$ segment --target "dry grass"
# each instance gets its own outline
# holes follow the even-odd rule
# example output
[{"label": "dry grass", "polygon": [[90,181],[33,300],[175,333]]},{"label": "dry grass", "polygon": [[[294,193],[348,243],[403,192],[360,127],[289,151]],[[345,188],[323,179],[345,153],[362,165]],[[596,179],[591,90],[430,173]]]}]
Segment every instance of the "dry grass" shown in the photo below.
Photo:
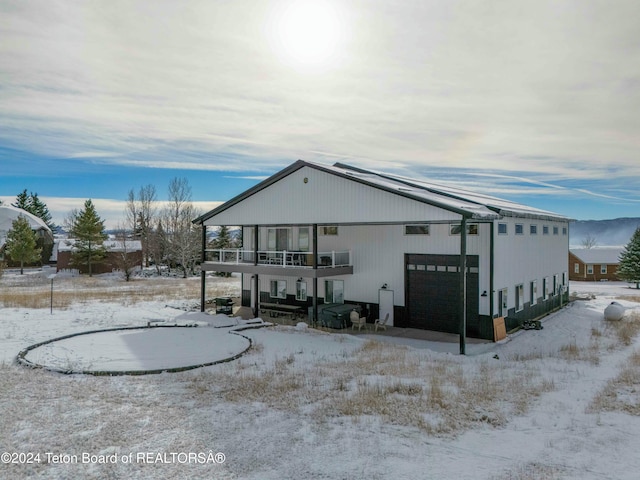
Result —
[{"label": "dry grass", "polygon": [[[249,365],[245,362],[214,372],[204,372],[193,380],[195,389],[199,391],[201,384],[208,385],[208,395],[221,395],[224,400],[231,402],[263,403],[272,408],[290,410],[300,413],[306,412],[318,422],[322,423],[332,418],[349,417],[355,421],[375,417],[389,424],[415,427],[434,435],[456,435],[476,425],[502,426],[510,416],[524,413],[535,397],[554,388],[553,382],[544,381],[534,370],[529,370],[526,365],[516,364],[514,369],[505,369],[505,364],[498,362],[466,363],[464,358],[445,359],[400,346],[370,341],[346,359],[322,362],[308,367],[296,365],[295,355],[278,358],[272,366],[265,366],[259,362]],[[205,403],[211,399],[201,398]]]},{"label": "dry grass", "polygon": [[564,478],[565,470],[556,466],[545,465],[537,462],[533,462],[521,465],[503,474],[493,477],[493,480],[556,480]]},{"label": "dry grass", "polygon": [[640,351],[636,351],[631,355],[626,364],[615,378],[609,381],[602,391],[595,396],[589,408],[589,412],[612,411],[618,411],[627,413],[636,416],[640,416]]},{"label": "dry grass", "polygon": [[619,321],[608,322],[608,330],[613,331],[619,342],[626,346],[629,346],[640,331],[640,312],[634,311],[628,313]]},{"label": "dry grass", "polygon": [[[199,278],[159,278],[148,279],[140,278],[127,282],[123,280],[117,281],[111,278],[89,277],[80,277],[61,278],[54,280],[53,295],[53,308],[58,309],[67,309],[70,305],[94,302],[119,302],[126,305],[135,304],[142,301],[161,300],[166,301],[187,300],[199,301],[200,295]],[[25,278],[10,284],[4,280],[0,293],[0,305],[6,308],[49,308],[51,300],[51,285],[49,280],[40,278],[31,279]],[[216,290],[214,285],[208,285],[207,297],[211,297],[226,293]]]},{"label": "dry grass", "polygon": [[600,354],[601,352],[599,343],[597,340],[598,336],[593,335],[594,330],[592,328],[592,340],[589,346],[583,347],[578,346],[575,341],[561,347],[559,350],[559,357],[569,361],[584,361],[588,362],[592,365],[596,366],[600,364]]}]

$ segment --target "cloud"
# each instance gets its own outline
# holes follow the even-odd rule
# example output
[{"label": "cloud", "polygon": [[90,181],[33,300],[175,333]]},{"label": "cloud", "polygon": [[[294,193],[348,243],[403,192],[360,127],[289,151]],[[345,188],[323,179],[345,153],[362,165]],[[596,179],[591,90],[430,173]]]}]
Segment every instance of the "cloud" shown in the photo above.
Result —
[{"label": "cloud", "polygon": [[561,194],[563,181],[587,181],[585,191],[610,197],[614,186],[640,180],[639,148],[640,112],[640,30],[637,26],[640,4],[632,0],[618,1],[614,8],[605,3],[574,0],[560,3],[519,1],[453,2],[410,0],[398,3],[334,2],[343,9],[343,26],[347,31],[338,68],[314,76],[295,70],[279,61],[266,34],[275,23],[272,3],[265,0],[190,3],[137,1],[106,2],[23,2],[1,5],[3,43],[0,49],[3,106],[0,112],[0,144],[44,156],[121,165],[237,172],[271,172],[297,159],[332,162],[338,160],[369,168],[419,170],[444,167],[457,171],[471,170],[526,177]]}]

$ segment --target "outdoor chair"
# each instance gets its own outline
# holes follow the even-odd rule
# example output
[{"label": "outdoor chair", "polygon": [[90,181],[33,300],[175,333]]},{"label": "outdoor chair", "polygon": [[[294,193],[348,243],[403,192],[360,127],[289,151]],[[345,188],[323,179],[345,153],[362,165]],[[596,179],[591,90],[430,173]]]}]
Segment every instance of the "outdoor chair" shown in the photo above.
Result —
[{"label": "outdoor chair", "polygon": [[352,330],[354,330],[357,326],[359,331],[360,331],[362,327],[366,327],[366,317],[360,317],[358,312],[354,309],[350,314],[350,319],[352,326]]},{"label": "outdoor chair", "polygon": [[384,319],[376,319],[374,322],[374,328],[375,332],[377,332],[379,328],[386,331],[386,325],[388,321],[389,317],[389,313],[387,313]]}]

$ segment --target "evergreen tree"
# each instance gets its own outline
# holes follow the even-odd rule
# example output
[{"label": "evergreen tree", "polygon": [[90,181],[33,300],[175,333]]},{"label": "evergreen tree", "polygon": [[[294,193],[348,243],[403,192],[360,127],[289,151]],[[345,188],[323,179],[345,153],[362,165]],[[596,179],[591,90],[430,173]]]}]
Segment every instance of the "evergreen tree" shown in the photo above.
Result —
[{"label": "evergreen tree", "polygon": [[56,226],[52,221],[52,217],[46,204],[40,200],[37,193],[32,193],[28,194],[26,189],[16,196],[16,203],[11,205],[26,211],[34,215],[43,220],[50,230],[54,230]]},{"label": "evergreen tree", "polygon": [[[221,250],[234,248],[234,240],[227,226],[221,226],[218,230],[216,237],[210,244],[213,249],[217,249]],[[218,272],[217,275],[224,277],[231,277],[231,272]],[[220,259],[224,262],[224,253]]]},{"label": "evergreen tree", "polygon": [[78,212],[73,212],[70,219],[69,231],[70,235],[74,240],[74,250],[71,257],[71,263],[76,266],[87,266],[89,275],[92,276],[94,264],[99,263],[106,257],[106,248],[102,245],[107,236],[105,233],[104,221],[99,217],[91,200],[89,198],[84,205],[84,209]]},{"label": "evergreen tree", "polygon": [[634,233],[629,243],[625,247],[619,259],[619,264],[617,274],[622,280],[636,284],[636,289],[640,288],[640,227],[638,227]]},{"label": "evergreen tree", "polygon": [[24,265],[39,261],[41,253],[41,249],[37,247],[37,236],[32,230],[28,220],[22,216],[20,216],[12,222],[12,229],[7,233],[6,248],[6,254],[13,260],[20,263],[20,273],[23,274]]}]

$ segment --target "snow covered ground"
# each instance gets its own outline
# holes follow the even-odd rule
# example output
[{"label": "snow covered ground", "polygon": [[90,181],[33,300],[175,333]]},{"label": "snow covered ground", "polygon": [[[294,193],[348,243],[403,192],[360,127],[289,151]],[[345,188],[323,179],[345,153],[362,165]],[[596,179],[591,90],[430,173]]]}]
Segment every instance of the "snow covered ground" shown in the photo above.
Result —
[{"label": "snow covered ground", "polygon": [[[596,295],[594,299],[580,300],[543,319],[544,330],[519,331],[498,344],[468,344],[465,358],[448,352],[447,346],[417,341],[411,346],[376,341],[373,335],[331,334],[307,328],[279,326],[243,331],[254,342],[251,350],[233,362],[182,372],[143,376],[100,377],[62,374],[15,365],[15,357],[24,347],[56,337],[101,328],[143,326],[150,322],[174,321],[190,303],[157,299],[132,303],[114,300],[75,302],[63,309],[0,307],[0,478],[257,479],[636,479],[640,468],[640,339],[626,328],[640,322],[640,293],[620,283],[573,283],[570,292]],[[237,351],[226,328],[199,327],[191,329],[165,329],[154,351],[145,353],[146,368],[156,362],[193,362],[193,358],[213,358],[223,350]],[[115,344],[65,343],[42,357],[66,364],[110,362],[125,354],[118,338],[118,355],[108,349]],[[603,309],[614,299],[629,308],[619,326],[605,323]],[[1,289],[16,285],[16,278],[10,273],[0,279]],[[103,289],[120,287],[119,280],[105,277]],[[180,337],[197,334],[191,349]],[[144,349],[148,343],[138,336],[132,346]]]}]

